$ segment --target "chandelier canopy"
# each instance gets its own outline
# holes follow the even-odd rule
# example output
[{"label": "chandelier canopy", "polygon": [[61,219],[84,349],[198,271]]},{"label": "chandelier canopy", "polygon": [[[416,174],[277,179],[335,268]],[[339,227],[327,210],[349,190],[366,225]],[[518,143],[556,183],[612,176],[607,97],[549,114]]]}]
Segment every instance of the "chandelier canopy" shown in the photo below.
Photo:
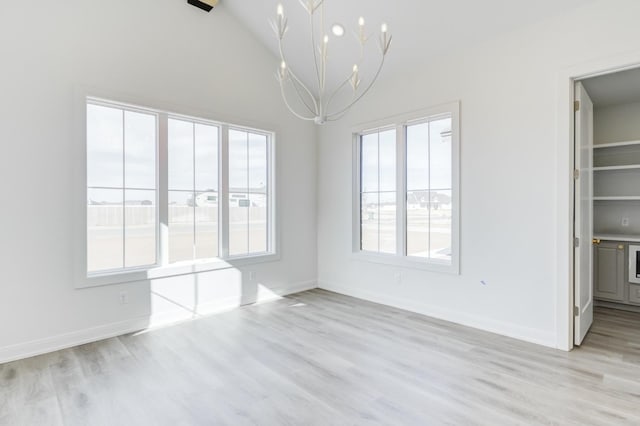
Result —
[{"label": "chandelier canopy", "polygon": [[[392,40],[386,23],[382,23],[379,38],[379,44],[381,56],[377,70],[366,87],[361,86],[360,67],[364,58],[365,45],[371,37],[366,33],[364,17],[360,17],[358,21],[358,27],[354,34],[360,45],[360,59],[354,64],[349,66],[350,72],[344,80],[331,90],[327,90],[327,62],[330,40],[324,22],[324,0],[298,0],[309,16],[310,35],[317,87],[309,88],[289,66],[284,54],[283,39],[288,30],[288,25],[282,4],[278,4],[276,20],[272,21],[272,26],[277,38],[281,63],[277,75],[280,84],[282,96],[287,107],[296,117],[304,120],[313,121],[317,124],[338,120],[369,91],[377,79],[381,71]],[[338,106],[334,105],[337,95],[351,87],[351,95]],[[331,29],[332,33],[340,38],[344,33],[344,28],[339,24],[334,24]],[[297,98],[295,109],[288,97],[288,93]],[[316,17],[319,13],[319,29],[316,29]]]}]

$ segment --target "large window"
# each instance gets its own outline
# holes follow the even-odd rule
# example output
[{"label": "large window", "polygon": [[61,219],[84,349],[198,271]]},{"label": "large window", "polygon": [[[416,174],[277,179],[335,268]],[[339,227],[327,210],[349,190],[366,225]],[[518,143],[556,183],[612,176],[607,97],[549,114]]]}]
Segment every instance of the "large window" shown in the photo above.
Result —
[{"label": "large window", "polygon": [[411,265],[421,265],[429,269],[458,272],[458,178],[459,126],[458,117],[459,105],[455,103],[413,115],[393,119],[372,130],[364,130],[355,134],[356,148],[356,171],[357,197],[354,201],[354,211],[359,225],[354,233],[354,249],[364,254],[372,254],[374,259]]},{"label": "large window", "polygon": [[164,112],[88,98],[86,109],[87,140],[86,269],[89,277],[110,276],[168,266],[177,266],[217,259],[257,257],[274,253],[272,199],[273,186],[272,169],[273,137],[271,133],[176,115]]}]

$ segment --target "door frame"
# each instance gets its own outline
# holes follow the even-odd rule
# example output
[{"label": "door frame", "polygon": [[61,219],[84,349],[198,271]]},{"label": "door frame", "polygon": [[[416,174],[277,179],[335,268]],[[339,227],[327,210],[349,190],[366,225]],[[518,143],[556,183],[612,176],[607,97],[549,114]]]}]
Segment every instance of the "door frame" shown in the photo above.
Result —
[{"label": "door frame", "polygon": [[640,51],[598,59],[565,69],[558,74],[558,89],[557,112],[558,116],[556,161],[557,179],[557,221],[556,238],[557,258],[556,271],[557,275],[556,312],[556,348],[569,352],[574,346],[574,270],[574,184],[573,171],[575,167],[574,158],[575,134],[574,130],[575,114],[574,110],[575,82],[584,79],[640,67]]}]

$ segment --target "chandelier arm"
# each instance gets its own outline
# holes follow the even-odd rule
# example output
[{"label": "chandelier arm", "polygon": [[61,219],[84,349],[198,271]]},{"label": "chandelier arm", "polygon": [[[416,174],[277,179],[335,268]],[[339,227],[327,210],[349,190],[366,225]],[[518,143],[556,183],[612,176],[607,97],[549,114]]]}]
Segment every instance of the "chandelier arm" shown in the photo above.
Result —
[{"label": "chandelier arm", "polygon": [[285,104],[291,113],[298,118],[307,121],[311,121],[315,119],[315,117],[306,117],[299,114],[291,107],[285,93],[284,87],[284,83],[282,79],[280,79],[280,84],[281,94]]},{"label": "chandelier arm", "polygon": [[311,107],[305,99],[302,92],[301,91],[300,86],[295,79],[291,79],[291,84],[294,88],[300,100],[311,114],[317,115],[313,108]]},{"label": "chandelier arm", "polygon": [[309,13],[310,19],[311,39],[312,49],[315,67],[315,69],[318,85],[318,91],[322,90],[321,83],[320,71],[319,69],[316,48],[315,36],[314,25],[314,17],[315,9]]},{"label": "chandelier arm", "polygon": [[327,104],[326,102],[325,110],[329,111],[330,104],[332,103],[333,99],[340,91],[351,79],[353,74],[352,74],[337,87],[332,93],[328,99]]},{"label": "chandelier arm", "polygon": [[[312,100],[314,105],[315,112],[311,112],[318,115],[319,108],[318,103],[315,98],[315,97],[309,89],[297,76],[291,69],[292,68],[287,67],[287,72],[292,78],[296,82],[304,89]],[[282,62],[287,63],[284,55],[281,41],[279,41],[279,51]]]},{"label": "chandelier arm", "polygon": [[327,114],[327,119],[331,119],[344,113],[356,103],[364,96],[366,95],[373,85],[377,79],[383,67],[385,61],[386,55],[383,54],[381,62],[375,75],[370,83],[362,93],[354,100],[341,110],[337,112],[331,114]]},{"label": "chandelier arm", "polygon": [[337,121],[339,120],[346,115],[348,111],[346,111],[337,116],[335,116],[331,118],[327,118],[326,121],[329,122]]},{"label": "chandelier arm", "polygon": [[[329,111],[330,104],[332,103],[333,99],[346,84],[349,83],[353,76],[353,72],[349,77],[340,84],[330,96],[329,99],[326,104],[325,110]],[[364,46],[362,46],[361,49],[361,53],[360,58],[356,65],[359,69],[361,67],[364,60]]]},{"label": "chandelier arm", "polygon": [[[314,106],[313,110],[309,111],[317,115],[319,110],[318,103],[317,101],[311,92],[289,68],[287,71],[292,78],[292,84],[296,82],[298,86],[303,88],[309,96],[313,102]],[[302,95],[301,98],[302,100]]]}]

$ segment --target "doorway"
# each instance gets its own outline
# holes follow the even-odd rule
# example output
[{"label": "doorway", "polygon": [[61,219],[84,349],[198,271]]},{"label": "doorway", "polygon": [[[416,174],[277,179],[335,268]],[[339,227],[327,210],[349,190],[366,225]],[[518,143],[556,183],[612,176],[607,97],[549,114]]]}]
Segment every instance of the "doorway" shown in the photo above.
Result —
[{"label": "doorway", "polygon": [[606,324],[610,326],[616,323],[613,319],[623,318],[626,325],[636,321],[640,326],[640,67],[622,71],[575,80],[574,159],[574,338],[574,345],[580,345],[589,341],[588,333],[592,326],[595,334]]}]

